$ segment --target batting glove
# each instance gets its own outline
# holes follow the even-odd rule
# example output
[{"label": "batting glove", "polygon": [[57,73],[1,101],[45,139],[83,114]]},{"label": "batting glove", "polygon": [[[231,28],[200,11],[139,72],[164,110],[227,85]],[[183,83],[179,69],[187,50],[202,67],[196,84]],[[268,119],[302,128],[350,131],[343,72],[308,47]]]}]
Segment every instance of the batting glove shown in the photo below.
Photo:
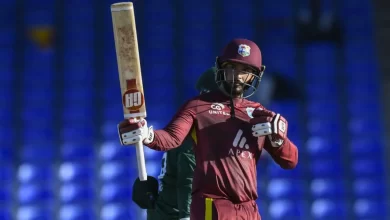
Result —
[{"label": "batting glove", "polygon": [[141,141],[145,144],[148,144],[152,142],[154,138],[154,133],[153,128],[152,126],[148,128],[147,125],[147,121],[144,119],[140,120],[134,119],[129,119],[121,122],[117,125],[118,133],[121,145],[132,145],[140,141]]},{"label": "batting glove", "polygon": [[268,136],[271,142],[274,147],[278,147],[282,145],[287,135],[288,122],[284,117],[271,111],[265,110],[260,108],[253,111],[251,122],[252,126],[253,136],[257,137]]}]

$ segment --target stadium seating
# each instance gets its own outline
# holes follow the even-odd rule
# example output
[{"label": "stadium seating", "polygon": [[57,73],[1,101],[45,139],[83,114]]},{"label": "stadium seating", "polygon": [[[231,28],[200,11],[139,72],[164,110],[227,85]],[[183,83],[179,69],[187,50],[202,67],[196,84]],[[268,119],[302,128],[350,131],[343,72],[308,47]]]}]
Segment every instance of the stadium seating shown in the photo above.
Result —
[{"label": "stadium seating", "polygon": [[61,164],[60,165],[58,169],[58,177],[61,183],[69,183],[76,182],[85,183],[89,183],[93,182],[96,175],[95,174],[96,172],[94,167],[93,164],[85,162],[65,162]]},{"label": "stadium seating", "polygon": [[321,199],[323,198],[314,200],[311,206],[311,210],[312,218],[315,219],[345,219],[346,217],[346,206],[347,202],[342,199],[333,198],[331,199]]},{"label": "stadium seating", "polygon": [[274,219],[284,219],[288,218],[297,219],[301,216],[303,216],[304,211],[304,203],[298,200],[294,199],[295,200],[287,199],[275,199],[270,203],[268,211],[271,218]]},{"label": "stadium seating", "polygon": [[134,212],[136,207],[134,207],[134,204],[124,203],[106,203],[102,208],[100,212],[100,216],[102,220],[112,220],[127,219],[127,218],[131,219],[135,219],[139,217],[139,215],[137,216],[136,212]]},{"label": "stadium seating", "polygon": [[54,210],[53,207],[46,206],[32,205],[26,205],[24,206],[19,206],[16,213],[16,217],[17,219],[26,220],[38,219],[47,220],[52,219]]},{"label": "stadium seating", "polygon": [[60,208],[58,216],[58,219],[65,220],[91,220],[96,219],[96,214],[95,214],[93,205],[65,205]]},{"label": "stadium seating", "polygon": [[59,194],[60,202],[65,205],[80,204],[89,204],[93,203],[96,198],[95,187],[91,184],[71,183],[67,183],[62,185],[59,191]]}]

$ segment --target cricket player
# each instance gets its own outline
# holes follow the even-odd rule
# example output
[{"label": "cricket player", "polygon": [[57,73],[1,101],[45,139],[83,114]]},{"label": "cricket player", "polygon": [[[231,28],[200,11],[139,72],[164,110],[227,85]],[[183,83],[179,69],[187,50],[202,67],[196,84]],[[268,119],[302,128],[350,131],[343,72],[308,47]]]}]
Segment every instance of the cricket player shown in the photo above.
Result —
[{"label": "cricket player", "polygon": [[[133,186],[133,201],[142,208],[147,210],[147,220],[190,220],[190,211],[192,184],[193,176],[195,165],[195,157],[193,151],[193,139],[190,134],[180,147],[168,151],[163,154],[160,174],[158,177],[159,181],[159,188],[157,193],[158,181],[154,177],[148,176],[148,180],[142,182],[137,178]],[[200,93],[200,94],[216,90],[218,89],[217,85],[214,80],[215,68],[213,67],[202,73],[195,86]]]},{"label": "cricket player", "polygon": [[146,120],[139,120],[131,119],[120,122],[118,129],[121,145],[132,145],[140,140],[149,148],[161,151],[166,151],[180,146],[188,134],[192,134],[195,143],[194,150],[196,161],[193,180],[192,193],[192,199],[190,215],[191,220],[229,220],[234,219],[257,220],[261,219],[255,200],[258,198],[256,165],[263,150],[267,151],[278,165],[284,169],[294,169],[298,162],[298,150],[294,143],[287,137],[288,125],[287,120],[279,114],[268,110],[259,103],[245,99],[255,92],[258,87],[265,68],[262,64],[262,56],[259,47],[252,41],[245,39],[232,39],[226,46],[216,61],[216,67],[215,80],[220,90],[199,95],[185,103],[164,129],[154,131],[152,126],[148,128]]}]

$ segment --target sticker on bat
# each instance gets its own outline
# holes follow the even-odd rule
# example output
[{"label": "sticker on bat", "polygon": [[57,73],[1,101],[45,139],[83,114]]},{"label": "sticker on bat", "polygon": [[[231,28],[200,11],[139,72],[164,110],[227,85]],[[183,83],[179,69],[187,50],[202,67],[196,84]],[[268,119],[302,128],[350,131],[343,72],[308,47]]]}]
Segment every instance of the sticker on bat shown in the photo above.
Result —
[{"label": "sticker on bat", "polygon": [[140,109],[143,105],[144,103],[144,97],[142,93],[139,90],[135,89],[128,89],[123,95],[123,106],[127,109],[131,111],[135,111]]}]

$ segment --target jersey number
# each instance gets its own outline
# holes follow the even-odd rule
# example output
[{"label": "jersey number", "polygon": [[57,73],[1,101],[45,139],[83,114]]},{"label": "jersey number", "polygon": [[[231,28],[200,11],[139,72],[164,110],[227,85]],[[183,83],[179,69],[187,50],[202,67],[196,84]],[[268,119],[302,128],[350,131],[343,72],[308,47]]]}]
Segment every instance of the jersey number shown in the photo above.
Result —
[{"label": "jersey number", "polygon": [[167,156],[167,154],[166,151],[163,155],[162,159],[161,163],[162,162],[160,174],[159,173],[158,179],[162,179],[164,176],[166,172],[167,158],[166,160]]}]

